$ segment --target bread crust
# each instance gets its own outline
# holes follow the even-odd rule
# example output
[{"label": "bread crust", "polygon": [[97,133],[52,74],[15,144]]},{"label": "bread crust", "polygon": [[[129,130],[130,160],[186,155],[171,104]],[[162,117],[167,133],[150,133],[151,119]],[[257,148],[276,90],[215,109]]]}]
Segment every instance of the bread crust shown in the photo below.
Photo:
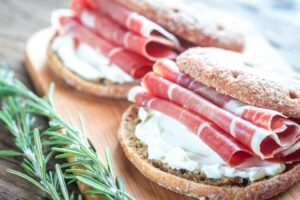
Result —
[{"label": "bread crust", "polygon": [[300,90],[299,83],[293,80],[288,74],[284,75],[272,71],[272,66],[267,66],[270,68],[260,69],[256,69],[256,67],[261,68],[262,67],[249,64],[247,60],[245,60],[242,54],[240,54],[224,50],[212,48],[192,48],[181,54],[177,59],[177,63],[181,72],[188,74],[204,85],[215,88],[219,92],[230,96],[247,104],[274,110],[278,111],[289,117],[300,118]]},{"label": "bread crust", "polygon": [[253,183],[245,187],[240,187],[236,186],[232,187],[221,187],[202,184],[187,180],[165,172],[155,167],[145,160],[140,157],[134,149],[129,144],[129,138],[134,132],[131,127],[136,125],[134,121],[137,117],[138,106],[132,104],[125,112],[122,117],[122,120],[118,132],[118,138],[126,156],[139,171],[150,180],[164,187],[179,193],[198,198],[204,197],[209,199],[240,200],[268,199],[277,195],[285,191],[298,181],[300,180],[300,164],[295,165],[289,170],[284,173],[271,178]]},{"label": "bread crust", "polygon": [[94,82],[89,81],[84,79],[67,69],[63,64],[57,55],[52,49],[51,46],[52,42],[56,36],[56,33],[53,38],[50,41],[47,49],[47,53],[48,59],[47,61],[49,66],[54,73],[68,84],[76,89],[76,90],[84,92],[90,94],[102,97],[113,98],[119,98],[126,99],[127,97],[128,91],[134,86],[139,84],[139,81],[135,81],[131,83],[118,84],[114,85],[105,85],[100,83]]},{"label": "bread crust", "polygon": [[242,33],[232,29],[232,24],[228,25],[221,20],[224,19],[223,13],[218,13],[206,7],[198,7],[194,10],[189,10],[189,8],[182,5],[174,6],[175,2],[172,2],[172,6],[163,2],[156,0],[116,0],[116,1],[137,12],[159,24],[171,32],[196,45],[203,46],[211,46],[218,47],[235,51],[242,51],[244,48],[244,38]]}]

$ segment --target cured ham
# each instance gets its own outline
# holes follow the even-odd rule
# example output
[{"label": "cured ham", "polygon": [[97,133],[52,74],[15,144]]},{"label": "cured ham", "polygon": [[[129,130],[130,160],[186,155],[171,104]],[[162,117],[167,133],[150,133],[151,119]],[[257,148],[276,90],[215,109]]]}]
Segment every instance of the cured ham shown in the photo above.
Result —
[{"label": "cured ham", "polygon": [[118,24],[118,23],[102,13],[100,13],[88,8],[82,4],[82,0],[77,1],[73,1],[72,7],[75,12],[83,25],[91,29],[102,37],[111,42],[115,44],[123,47],[143,56],[152,61],[155,61],[162,58],[176,59],[177,53],[173,49],[177,48],[175,44],[171,41],[159,36],[154,36],[144,37],[131,32],[125,28]]},{"label": "cured ham", "polygon": [[69,34],[73,36],[76,42],[81,42],[86,44],[90,46],[109,59],[110,62],[113,63],[119,67],[134,78],[140,78],[144,76],[148,72],[152,70],[153,63],[145,58],[140,56],[121,47],[115,45],[99,37],[94,33],[90,30],[81,25],[73,16],[69,15],[59,15],[55,14],[56,21],[52,23],[55,23],[59,31],[64,34]]},{"label": "cured ham", "polygon": [[156,36],[160,36],[166,38],[171,41],[179,47],[180,45],[179,41],[174,35],[167,31],[162,27],[152,21],[137,13],[128,9],[122,5],[112,0],[81,0],[86,4],[92,8],[98,11],[107,14],[111,18],[116,21],[121,25],[125,27],[129,30],[144,37]]},{"label": "cured ham", "polygon": [[219,156],[231,166],[235,166],[239,165],[244,162],[247,158],[253,157],[252,153],[242,144],[229,135],[224,132],[206,119],[175,104],[169,101],[158,98],[150,95],[146,92],[140,90],[140,87],[135,87],[137,88],[132,89],[129,95],[129,99],[134,102],[141,106],[161,112],[177,120],[183,124],[195,134],[216,152],[217,152]]},{"label": "cured ham", "polygon": [[204,98],[180,86],[154,74],[155,73],[149,73],[144,76],[143,82],[144,86],[150,94],[161,98],[170,100],[186,109],[190,110],[201,116],[204,116],[214,123],[224,131],[232,136],[249,148],[258,156],[262,159],[266,159],[273,158],[284,153],[284,151],[291,147],[296,143],[295,138],[285,138],[284,136],[281,138],[274,132],[258,127],[247,121],[215,105]]},{"label": "cured ham", "polygon": [[272,131],[278,134],[280,140],[287,140],[283,143],[287,143],[287,141],[293,141],[300,137],[300,128],[298,124],[282,115],[282,114],[276,111],[256,107],[245,104],[226,95],[217,92],[215,89],[207,87],[195,80],[187,74],[183,74],[179,72],[176,63],[170,60],[164,59],[155,63],[153,69],[156,74],[163,77],[168,80],[190,90],[200,95],[216,105],[254,124],[259,127]]}]

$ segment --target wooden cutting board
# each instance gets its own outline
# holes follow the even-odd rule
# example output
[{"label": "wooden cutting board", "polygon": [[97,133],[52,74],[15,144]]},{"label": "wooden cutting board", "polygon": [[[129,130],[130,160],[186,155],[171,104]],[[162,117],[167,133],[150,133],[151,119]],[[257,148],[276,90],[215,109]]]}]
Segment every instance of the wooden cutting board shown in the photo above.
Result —
[{"label": "wooden cutting board", "polygon": [[[54,82],[56,86],[54,98],[54,106],[57,113],[63,117],[67,121],[71,120],[78,123],[77,117],[80,113],[84,119],[86,127],[86,133],[93,143],[101,156],[106,146],[112,150],[116,172],[123,177],[127,189],[136,199],[151,200],[158,200],[162,199],[166,200],[177,199],[175,200],[186,199],[191,199],[184,196],[168,190],[148,180],[126,159],[118,142],[116,135],[122,112],[131,104],[124,100],[118,100],[106,99],[84,94],[73,89],[60,80],[52,73],[47,65],[46,50],[49,41],[54,32],[50,27],[39,31],[33,35],[29,39],[26,46],[26,60],[27,68],[38,94],[43,95],[47,93],[50,83]],[[283,194],[275,199],[293,200],[300,199],[300,183],[299,183]]]}]

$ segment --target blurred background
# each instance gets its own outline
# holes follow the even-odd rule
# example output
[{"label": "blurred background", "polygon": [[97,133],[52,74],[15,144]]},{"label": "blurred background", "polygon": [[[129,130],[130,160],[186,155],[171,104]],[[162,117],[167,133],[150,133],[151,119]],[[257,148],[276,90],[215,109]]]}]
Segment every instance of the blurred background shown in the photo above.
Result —
[{"label": "blurred background", "polygon": [[300,69],[299,57],[300,55],[300,0],[205,0],[204,3],[215,8],[226,11],[235,15],[242,17],[251,22],[263,33],[268,40],[293,67]]},{"label": "blurred background", "polygon": [[50,19],[51,11],[57,8],[67,7],[69,2],[68,0],[0,0],[0,61],[5,61],[16,73],[17,77],[27,84],[27,85],[31,86],[27,72],[23,63],[24,54],[24,50],[26,41],[33,33],[42,28],[50,26]]}]

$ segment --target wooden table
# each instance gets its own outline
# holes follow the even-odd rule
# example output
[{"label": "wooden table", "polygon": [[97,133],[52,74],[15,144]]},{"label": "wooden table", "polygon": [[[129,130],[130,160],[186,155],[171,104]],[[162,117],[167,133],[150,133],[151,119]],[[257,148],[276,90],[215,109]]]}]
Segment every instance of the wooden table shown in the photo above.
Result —
[{"label": "wooden table", "polygon": [[[57,0],[0,0],[0,60],[9,64],[13,69],[20,80],[33,89],[32,84],[30,80],[24,64],[24,51],[25,43],[29,36],[41,28],[49,26],[50,16],[51,11],[56,8],[66,7],[69,1]],[[20,160],[13,158],[0,158],[0,200],[12,200],[16,199],[27,200],[35,199],[36,195],[45,196],[44,194],[27,182],[17,177],[11,175],[6,172],[7,167],[18,170],[20,169],[19,164]],[[0,149],[14,149],[14,144],[12,141],[12,137],[0,126]],[[275,199],[285,199],[285,196],[282,195]],[[39,123],[45,123],[43,120]]]},{"label": "wooden table", "polygon": [[[56,8],[67,7],[69,1],[57,0],[0,0],[0,60],[6,62],[15,72],[17,77],[32,89],[32,85],[25,67],[24,61],[24,49],[26,41],[32,33],[40,29],[50,25],[50,15],[52,10]],[[13,200],[17,199],[22,200],[33,200],[38,195],[46,196],[44,194],[27,182],[6,172],[7,167],[8,168],[19,170],[19,161],[12,157],[13,158],[0,158],[0,200]],[[8,132],[3,130],[3,125],[0,125],[0,149],[14,149],[14,144]]]}]

